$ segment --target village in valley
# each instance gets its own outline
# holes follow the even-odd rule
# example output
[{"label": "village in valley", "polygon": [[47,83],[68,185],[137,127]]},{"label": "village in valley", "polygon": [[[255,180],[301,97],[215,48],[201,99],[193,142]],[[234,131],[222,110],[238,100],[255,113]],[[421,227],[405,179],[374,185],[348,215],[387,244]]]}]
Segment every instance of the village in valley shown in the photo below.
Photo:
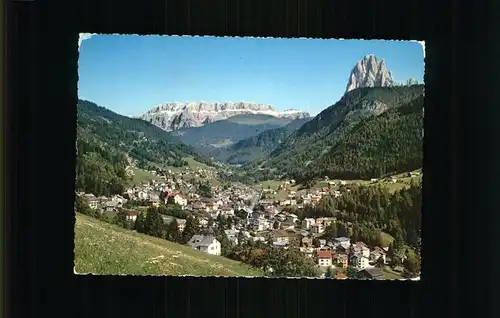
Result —
[{"label": "village in valley", "polygon": [[[120,225],[133,231],[139,231],[138,218],[145,220],[150,211],[158,212],[167,232],[175,224],[176,237],[190,235],[181,242],[167,233],[156,235],[162,238],[182,243],[201,252],[246,261],[253,266],[257,266],[244,257],[235,257],[234,247],[249,246],[252,253],[268,248],[287,250],[292,248],[301,252],[297,255],[315,266],[314,277],[346,279],[351,277],[377,280],[407,278],[418,279],[418,273],[409,274],[403,263],[408,254],[390,255],[389,242],[383,246],[371,246],[362,241],[353,241],[347,235],[351,222],[342,223],[345,233],[336,230],[336,236],[331,235],[331,227],[341,221],[334,217],[305,217],[296,212],[316,205],[324,198],[338,198],[350,190],[348,181],[326,179],[308,186],[300,185],[294,180],[269,181],[251,185],[235,182],[221,182],[214,167],[184,167],[174,169],[145,171],[129,165],[126,170],[130,178],[134,179],[136,173],[141,173],[143,181],[133,184],[122,194],[109,197],[80,192],[76,196],[98,217],[114,224],[121,215],[122,221]],[[395,177],[390,177],[383,180],[371,179],[368,184],[401,182]],[[401,176],[407,179],[420,178],[420,172],[413,172]],[[196,224],[196,229],[190,229],[188,234],[186,229],[187,223]],[[273,273],[273,266],[261,266],[266,271]]]},{"label": "village in valley", "polygon": [[373,41],[231,37],[96,35],[90,41],[105,43],[80,49],[76,136],[75,197],[75,272],[109,275],[124,274],[141,275],[224,277],[264,277],[366,280],[419,280],[421,272],[424,101],[425,95],[423,50],[419,43],[407,41]]}]

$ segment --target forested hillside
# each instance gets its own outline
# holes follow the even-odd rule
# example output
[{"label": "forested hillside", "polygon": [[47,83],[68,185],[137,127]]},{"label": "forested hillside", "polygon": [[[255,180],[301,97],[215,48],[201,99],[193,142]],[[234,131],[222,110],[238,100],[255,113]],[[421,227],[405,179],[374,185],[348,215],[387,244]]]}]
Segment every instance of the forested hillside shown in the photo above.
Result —
[{"label": "forested hillside", "polygon": [[97,195],[108,195],[122,192],[128,181],[125,171],[126,166],[130,164],[130,160],[136,160],[138,168],[152,163],[167,166],[183,166],[188,163],[183,158],[192,157],[199,161],[209,163],[209,160],[199,155],[191,148],[171,138],[168,133],[145,121],[122,116],[88,101],[79,100],[77,107],[77,140],[76,191],[83,191]]},{"label": "forested hillside", "polygon": [[243,164],[254,160],[261,159],[270,154],[273,150],[277,148],[281,142],[292,133],[298,129],[310,119],[308,118],[304,118],[300,119],[297,119],[282,127],[267,130],[257,135],[240,141],[230,146],[217,149],[209,154],[218,160],[232,164]]},{"label": "forested hillside", "polygon": [[200,127],[185,128],[171,132],[172,136],[184,143],[191,146],[205,154],[209,153],[218,147],[228,147],[233,144],[250,137],[255,136],[265,131],[284,126],[292,120],[285,118],[273,117],[275,116],[247,114],[248,115],[238,115],[225,119],[206,124]]},{"label": "forested hillside", "polygon": [[336,144],[313,165],[309,165],[308,169],[309,175],[317,177],[326,176],[339,179],[363,179],[380,177],[389,174],[393,174],[415,170],[422,166],[423,154],[422,134],[423,126],[423,113],[422,113],[424,98],[422,96],[400,108],[390,110],[383,114],[358,123],[349,133],[341,137]]},{"label": "forested hillside", "polygon": [[[289,212],[296,214],[299,218],[336,217],[338,221],[328,228],[323,238],[328,239],[332,237],[347,236],[354,241],[360,240],[370,245],[379,246],[386,245],[381,241],[381,232],[389,233],[395,240],[392,246],[400,251],[405,244],[417,250],[420,242],[421,232],[422,186],[420,182],[416,182],[392,194],[383,187],[371,186],[350,186],[350,192],[338,198],[326,197],[321,200],[318,205],[314,206],[309,205],[303,209],[287,208]],[[350,222],[353,226],[349,227]]]},{"label": "forested hillside", "polygon": [[112,194],[123,193],[129,179],[126,175],[125,169],[127,165],[127,159],[123,153],[116,151],[110,151],[99,145],[94,141],[89,141],[81,138],[77,143],[76,181],[75,186],[76,190],[97,195],[103,195],[108,196]]},{"label": "forested hillside", "polygon": [[[267,160],[255,161],[247,166],[248,170],[253,172],[256,176],[277,177],[285,175],[297,177],[310,175],[310,169],[323,162],[328,155],[335,151],[335,146],[343,140],[352,140],[348,136],[359,123],[390,110],[403,106],[423,95],[423,85],[412,85],[414,86],[364,88],[356,89],[345,94],[340,101],[325,110],[304,125],[298,130],[288,136],[271,154]],[[328,170],[326,165],[323,170]]]}]

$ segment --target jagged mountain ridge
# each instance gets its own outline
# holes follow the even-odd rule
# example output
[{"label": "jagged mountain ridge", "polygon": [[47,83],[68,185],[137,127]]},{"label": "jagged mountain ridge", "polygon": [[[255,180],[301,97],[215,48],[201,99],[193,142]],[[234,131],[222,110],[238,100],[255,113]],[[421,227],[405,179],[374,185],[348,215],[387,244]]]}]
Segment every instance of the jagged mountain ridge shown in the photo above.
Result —
[{"label": "jagged mountain ridge", "polygon": [[290,109],[280,112],[270,105],[244,102],[238,102],[234,103],[230,102],[220,103],[194,102],[186,103],[168,103],[159,105],[137,118],[145,120],[167,131],[171,131],[184,128],[199,127],[209,123],[226,119],[238,115],[265,115],[288,119],[292,120],[302,118],[307,118],[311,116],[306,112],[295,109]]},{"label": "jagged mountain ridge", "polygon": [[387,70],[386,64],[384,59],[378,59],[374,54],[367,55],[355,65],[350,74],[346,88],[346,93],[356,88],[371,87],[383,87],[392,86],[394,82],[391,72]]}]

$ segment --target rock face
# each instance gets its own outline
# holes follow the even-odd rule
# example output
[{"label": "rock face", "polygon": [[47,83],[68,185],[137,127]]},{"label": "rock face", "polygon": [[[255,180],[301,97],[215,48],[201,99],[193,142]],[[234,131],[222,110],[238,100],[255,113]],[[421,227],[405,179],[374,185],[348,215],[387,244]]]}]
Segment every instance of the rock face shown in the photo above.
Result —
[{"label": "rock face", "polygon": [[372,54],[366,56],[356,64],[351,72],[346,89],[346,93],[354,89],[362,87],[384,87],[393,85],[393,81],[391,72],[387,70],[384,59],[380,60],[374,55]]},{"label": "rock face", "polygon": [[169,103],[158,105],[138,118],[148,121],[157,126],[167,131],[171,131],[183,128],[195,127],[199,127],[212,122],[229,118],[238,115],[249,114],[264,115],[268,115],[282,118],[286,118],[291,120],[310,117],[309,113],[294,109],[291,109],[280,112],[270,105],[259,104],[243,102],[233,103],[212,103],[201,102],[197,103]]}]

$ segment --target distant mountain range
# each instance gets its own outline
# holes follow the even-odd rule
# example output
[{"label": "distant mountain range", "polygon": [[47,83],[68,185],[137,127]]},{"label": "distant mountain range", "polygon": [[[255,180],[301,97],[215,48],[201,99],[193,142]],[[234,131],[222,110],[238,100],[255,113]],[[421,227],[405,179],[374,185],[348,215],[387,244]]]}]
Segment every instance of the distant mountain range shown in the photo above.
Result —
[{"label": "distant mountain range", "polygon": [[260,115],[271,116],[291,120],[299,118],[303,118],[310,117],[308,113],[300,110],[292,109],[286,110],[282,112],[276,110],[273,106],[268,105],[244,102],[238,102],[234,103],[230,102],[220,103],[193,102],[187,103],[167,103],[155,107],[138,118],[145,120],[167,131],[171,131],[186,128],[199,127],[207,124],[226,119],[239,115]]},{"label": "distant mountain range", "polygon": [[145,163],[154,163],[162,165],[184,165],[182,158],[189,156],[206,163],[212,163],[212,158],[225,163],[243,165],[244,169],[257,178],[274,178],[286,175],[301,179],[327,175],[333,177],[365,178],[420,167],[422,156],[421,143],[422,139],[424,86],[411,79],[404,84],[398,84],[392,78],[391,72],[386,69],[385,61],[369,54],[357,63],[350,74],[344,96],[312,119],[307,112],[296,110],[279,112],[269,105],[246,103],[171,103],[158,106],[138,118],[130,118],[119,115],[88,101],[78,101],[78,138],[124,154],[129,158]]},{"label": "distant mountain range", "polygon": [[285,125],[277,128],[266,130],[256,135],[239,141],[227,147],[223,147],[210,151],[209,155],[213,157],[217,160],[231,164],[244,164],[259,159],[261,159],[268,155],[284,141],[288,135],[301,127],[305,123],[311,119],[309,118],[304,118],[300,119],[296,119]]},{"label": "distant mountain range", "polygon": [[210,152],[215,148],[226,147],[230,146],[238,141],[246,139],[268,130],[281,127],[286,125],[292,121],[290,118],[278,117],[268,115],[240,114],[224,120],[217,121],[198,127],[179,129],[169,133],[175,138],[184,143],[193,147],[199,151],[206,154]]}]

